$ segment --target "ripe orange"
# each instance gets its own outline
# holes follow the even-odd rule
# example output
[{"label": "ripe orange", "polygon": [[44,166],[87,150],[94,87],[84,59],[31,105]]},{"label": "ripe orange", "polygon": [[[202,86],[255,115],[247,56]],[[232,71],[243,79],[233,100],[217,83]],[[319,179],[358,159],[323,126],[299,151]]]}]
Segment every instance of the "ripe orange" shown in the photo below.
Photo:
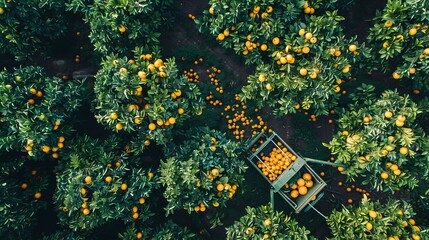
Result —
[{"label": "ripe orange", "polygon": [[106,182],[111,182],[112,181],[112,177],[111,176],[107,176],[105,179]]},{"label": "ripe orange", "polygon": [[311,181],[307,181],[305,184],[305,185],[307,188],[311,188],[314,184],[314,182],[310,180]]},{"label": "ripe orange", "polygon": [[133,218],[134,219],[138,219],[139,215],[137,212],[135,214],[134,212],[132,216]]},{"label": "ripe orange", "polygon": [[392,74],[392,77],[397,80],[398,79],[400,79],[401,75],[399,73],[395,72]]},{"label": "ripe orange", "polygon": [[219,33],[217,38],[220,42],[221,41],[225,39],[225,35],[223,33]]},{"label": "ripe orange", "polygon": [[171,124],[175,124],[176,122],[176,118],[172,117],[171,116],[168,120],[169,123]]},{"label": "ripe orange", "polygon": [[311,32],[307,32],[304,36],[306,40],[310,40],[313,36]]},{"label": "ripe orange", "polygon": [[142,232],[137,232],[136,237],[137,239],[141,239],[143,236]]},{"label": "ripe orange", "polygon": [[266,51],[268,48],[269,47],[265,44],[262,44],[260,47],[260,48],[262,51]]},{"label": "ripe orange", "polygon": [[373,229],[373,225],[369,222],[367,222],[366,224],[366,228],[369,232],[370,231]]},{"label": "ripe orange", "polygon": [[90,210],[87,208],[86,207],[83,211],[84,216],[85,215],[89,215],[90,214]]},{"label": "ripe orange", "polygon": [[296,198],[300,195],[299,194],[298,190],[292,190],[290,193],[290,194],[292,198]]},{"label": "ripe orange", "polygon": [[274,37],[272,40],[272,42],[274,45],[278,45],[280,43],[280,39],[278,37]]},{"label": "ripe orange", "polygon": [[122,185],[121,183],[121,190],[125,191],[128,187],[127,184],[123,183]]},{"label": "ripe orange", "polygon": [[37,192],[34,194],[34,198],[39,199],[41,198],[42,194],[40,192]]},{"label": "ripe orange", "polygon": [[389,20],[385,22],[385,27],[391,27],[393,24],[393,22]]},{"label": "ripe orange", "polygon": [[211,170],[211,174],[215,177],[218,176],[219,172],[219,170],[215,168]]},{"label": "ripe orange", "polygon": [[308,72],[306,68],[301,68],[299,72],[301,76],[306,76]]},{"label": "ripe orange", "polygon": [[415,28],[411,28],[409,31],[409,35],[412,36],[416,34],[417,33],[417,29]]},{"label": "ripe orange", "polygon": [[404,126],[404,122],[397,119],[395,122],[395,125],[398,127],[400,127]]},{"label": "ripe orange", "polygon": [[267,226],[271,225],[271,221],[269,218],[264,220],[264,225]]},{"label": "ripe orange", "polygon": [[154,123],[150,123],[148,126],[149,130],[153,131],[154,130],[156,129],[156,125]]},{"label": "ripe orange", "polygon": [[400,153],[403,155],[407,155],[408,153],[408,148],[404,147],[401,147],[400,149]]},{"label": "ripe orange", "polygon": [[92,178],[90,176],[86,176],[84,180],[86,184],[90,184],[92,182]]},{"label": "ripe orange", "polygon": [[304,186],[305,184],[305,180],[301,178],[300,177],[297,181],[297,185],[300,186]]},{"label": "ripe orange", "polygon": [[383,179],[387,179],[389,176],[390,175],[386,172],[382,172],[381,174],[381,178]]},{"label": "ripe orange", "polygon": [[385,117],[389,119],[390,118],[394,115],[393,114],[391,111],[386,111],[384,114]]},{"label": "ripe orange", "polygon": [[145,198],[141,197],[140,199],[139,197],[139,202],[140,204],[144,204],[145,202]]},{"label": "ripe orange", "polygon": [[125,26],[121,24],[120,23],[119,31],[122,33],[124,33],[126,30]]},{"label": "ripe orange", "polygon": [[305,29],[300,29],[298,33],[300,37],[301,36],[304,36],[306,32]]},{"label": "ripe orange", "polygon": [[115,126],[115,128],[119,131],[123,129],[123,125],[121,123],[117,123]]},{"label": "ripe orange", "polygon": [[298,189],[299,194],[302,195],[306,195],[308,191],[307,187],[303,186],[299,186]]},{"label": "ripe orange", "polygon": [[220,191],[219,192],[224,190],[224,185],[220,183],[219,183],[216,188],[218,190],[216,191]]},{"label": "ripe orange", "polygon": [[110,114],[110,118],[114,120],[116,120],[118,118],[118,114],[114,112]]},{"label": "ripe orange", "polygon": [[261,82],[265,82],[266,80],[266,76],[264,74],[260,74],[258,78],[259,81]]},{"label": "ripe orange", "polygon": [[349,49],[350,52],[355,52],[357,50],[357,46],[355,44],[351,44],[353,45],[350,45],[348,49]]},{"label": "ripe orange", "polygon": [[23,183],[21,186],[22,189],[25,189],[29,186],[25,183]]},{"label": "ripe orange", "polygon": [[368,213],[371,218],[376,218],[378,214],[376,214],[378,213],[372,210],[368,210]]},{"label": "ripe orange", "polygon": [[408,221],[410,224],[414,226],[416,223],[414,219],[410,218]]}]

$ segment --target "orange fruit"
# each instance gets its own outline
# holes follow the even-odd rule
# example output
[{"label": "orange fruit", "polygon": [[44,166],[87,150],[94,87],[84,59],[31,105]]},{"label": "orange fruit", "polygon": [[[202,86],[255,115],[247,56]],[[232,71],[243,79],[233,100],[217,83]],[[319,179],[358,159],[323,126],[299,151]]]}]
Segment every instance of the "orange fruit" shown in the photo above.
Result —
[{"label": "orange fruit", "polygon": [[414,226],[416,223],[414,219],[410,218],[409,220],[408,218],[408,222],[412,225]]},{"label": "orange fruit", "polygon": [[305,184],[305,180],[301,178],[299,178],[296,183],[297,183],[298,186],[304,186]]},{"label": "orange fruit", "polygon": [[112,177],[111,176],[107,176],[105,179],[106,182],[111,182],[112,181]]},{"label": "orange fruit", "polygon": [[307,32],[304,36],[306,40],[310,40],[313,36],[311,32]]},{"label": "orange fruit", "polygon": [[300,195],[299,194],[298,190],[293,190],[290,192],[290,196],[293,198],[296,198]]},{"label": "orange fruit", "polygon": [[36,199],[40,199],[42,195],[40,192],[36,192],[34,195],[35,200]]},{"label": "orange fruit", "polygon": [[221,41],[225,39],[225,35],[223,33],[219,33],[217,38],[220,42]]},{"label": "orange fruit", "polygon": [[175,124],[176,122],[176,118],[172,117],[171,116],[168,120],[169,123],[171,124]]},{"label": "orange fruit", "polygon": [[384,114],[385,117],[389,119],[390,118],[394,115],[393,114],[391,111],[386,111]]},{"label": "orange fruit", "polygon": [[299,186],[298,189],[299,194],[302,195],[306,195],[308,191],[308,188],[304,186]]},{"label": "orange fruit", "polygon": [[392,77],[397,80],[398,79],[401,77],[399,73],[395,72],[392,74]]},{"label": "orange fruit", "polygon": [[389,176],[390,175],[386,172],[382,172],[381,174],[381,178],[383,179],[387,179]]},{"label": "orange fruit", "polygon": [[280,43],[280,39],[278,37],[274,37],[272,40],[272,42],[274,45],[278,45]]},{"label": "orange fruit", "polygon": [[224,185],[220,183],[219,183],[216,188],[218,190],[216,191],[220,191],[219,192],[224,190]]},{"label": "orange fruit", "polygon": [[372,210],[368,210],[368,213],[371,218],[376,218],[378,214],[376,214],[378,213]]},{"label": "orange fruit", "polygon": [[416,34],[417,33],[417,29],[415,28],[411,28],[409,31],[409,35],[412,36]]},{"label": "orange fruit", "polygon": [[83,211],[84,216],[85,215],[89,215],[90,214],[90,210],[87,208],[86,207]]},{"label": "orange fruit", "polygon": [[121,183],[121,190],[125,191],[128,187],[127,184],[123,183],[122,185]]},{"label": "orange fruit", "polygon": [[92,182],[92,178],[90,176],[86,176],[84,180],[86,184],[90,184]]},{"label": "orange fruit", "polygon": [[366,224],[366,228],[369,232],[370,231],[373,229],[373,225],[369,222],[367,222]]},{"label": "orange fruit", "polygon": [[211,174],[215,177],[218,176],[219,172],[219,170],[215,168],[211,170]]},{"label": "orange fruit", "polygon": [[22,189],[25,189],[29,186],[25,183],[23,183],[21,186]]},{"label": "orange fruit", "polygon": [[149,130],[153,131],[154,130],[156,129],[156,125],[154,123],[150,123],[148,126]]},{"label": "orange fruit", "polygon": [[114,120],[116,120],[118,118],[118,114],[114,112],[110,114],[110,118]]},{"label": "orange fruit", "polygon": [[407,155],[408,153],[408,148],[404,147],[401,147],[400,149],[400,153],[403,155]]},{"label": "orange fruit", "polygon": [[121,123],[117,123],[115,126],[115,128],[119,131],[123,129],[123,125]]},{"label": "orange fruit", "polygon": [[308,72],[306,68],[301,68],[299,72],[301,76],[306,76]]},{"label": "orange fruit", "polygon": [[348,48],[350,52],[355,52],[357,50],[357,46],[354,44],[353,44],[348,47]]},{"label": "orange fruit", "polygon": [[311,181],[307,181],[305,184],[305,185],[307,188],[311,188],[314,184],[314,182],[310,180]]},{"label": "orange fruit", "polygon": [[133,213],[133,216],[132,214],[133,219],[138,219],[139,215],[138,213]]},{"label": "orange fruit", "polygon": [[267,226],[271,225],[271,221],[269,218],[264,220],[264,225]]},{"label": "orange fruit", "polygon": [[141,239],[143,236],[142,232],[137,232],[136,237],[137,239]]},{"label": "orange fruit", "polygon": [[302,176],[303,179],[307,181],[310,181],[311,179],[311,174],[309,173],[304,173]]}]

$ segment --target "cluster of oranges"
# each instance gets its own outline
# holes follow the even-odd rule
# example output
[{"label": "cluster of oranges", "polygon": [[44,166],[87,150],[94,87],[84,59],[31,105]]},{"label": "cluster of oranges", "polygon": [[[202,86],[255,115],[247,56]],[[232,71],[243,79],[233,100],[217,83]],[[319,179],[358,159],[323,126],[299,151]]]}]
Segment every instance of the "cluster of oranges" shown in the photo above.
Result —
[{"label": "cluster of oranges", "polygon": [[215,106],[223,106],[223,102],[222,102],[218,99],[215,100],[213,94],[214,93],[210,91],[208,96],[206,96],[206,101],[208,101],[210,105]]},{"label": "cluster of oranges", "polygon": [[[230,185],[229,183],[221,184],[223,183],[218,183],[216,187],[217,192],[218,190],[217,197],[221,197],[221,194],[224,192],[228,193],[228,198],[230,198],[231,199],[236,192],[237,188],[237,185]],[[214,204],[215,208],[216,207],[215,205],[217,204]]]},{"label": "cluster of oranges", "polygon": [[249,17],[254,18],[256,18],[261,17],[259,18],[266,19],[268,17],[269,13],[272,13],[273,9],[273,7],[272,6],[268,6],[265,10],[264,12],[260,13],[261,7],[259,6],[255,6],[251,12],[249,13]]},{"label": "cluster of oranges", "polygon": [[196,18],[197,17],[192,14],[190,13],[187,15],[190,20],[195,20]]},{"label": "cluster of oranges", "polygon": [[[254,124],[254,120],[247,116],[245,110],[247,109],[247,105],[241,101],[239,96],[235,93],[235,100],[238,102],[234,105],[227,105],[224,110],[227,113],[229,110],[233,115],[226,114],[225,117],[227,120],[228,125],[228,129],[231,130],[237,140],[244,138],[246,132],[245,128],[253,124],[251,127],[252,131],[252,136],[256,135],[257,133],[256,129],[262,129],[269,132],[273,131],[267,127],[261,116],[257,116],[258,122]],[[255,112],[259,112],[259,109],[255,108]]]},{"label": "cluster of oranges", "polygon": [[[43,92],[39,90],[37,90],[34,88],[30,88],[29,91],[33,96],[40,98],[43,96]],[[30,97],[27,101],[27,103],[32,105],[36,102],[35,101],[33,97],[31,99]]]},{"label": "cluster of oranges", "polygon": [[312,177],[310,173],[303,173],[302,177],[298,178],[296,182],[290,186],[289,185],[288,183],[285,184],[285,188],[289,188],[290,187],[292,189],[290,193],[291,198],[298,198],[300,195],[303,196],[307,194],[309,189],[314,186],[314,182],[312,181]]},{"label": "cluster of oranges", "polygon": [[[280,141],[277,144],[278,147],[273,147],[270,153],[266,157],[263,152],[260,154],[261,158],[257,164],[258,168],[261,169],[262,173],[271,181],[276,181],[277,177],[281,175],[283,171],[287,169],[297,158],[294,154],[287,149]],[[252,151],[256,150],[253,147]]]},{"label": "cluster of oranges", "polygon": [[402,172],[401,171],[399,168],[400,167],[396,164],[390,163],[392,162],[387,162],[386,165],[386,169],[387,171],[383,171],[380,175],[382,179],[388,179],[390,175],[389,174],[388,172],[389,170],[396,176],[400,176]]},{"label": "cluster of oranges", "polygon": [[252,42],[251,39],[252,38],[251,35],[249,35],[245,38],[248,40],[244,43],[243,47],[243,51],[242,54],[245,55],[249,54],[249,52],[255,49],[258,49],[259,46],[262,51],[266,51],[268,48],[268,46],[266,44],[262,44],[262,45],[258,42]]},{"label": "cluster of oranges", "polygon": [[200,77],[199,77],[198,73],[191,68],[191,69],[188,70],[190,71],[184,70],[183,72],[187,78],[189,82],[194,83],[199,83],[199,81]]},{"label": "cluster of oranges", "polygon": [[307,14],[311,15],[315,13],[315,9],[314,8],[310,6],[308,2],[305,2],[304,6],[303,4],[304,13]]}]

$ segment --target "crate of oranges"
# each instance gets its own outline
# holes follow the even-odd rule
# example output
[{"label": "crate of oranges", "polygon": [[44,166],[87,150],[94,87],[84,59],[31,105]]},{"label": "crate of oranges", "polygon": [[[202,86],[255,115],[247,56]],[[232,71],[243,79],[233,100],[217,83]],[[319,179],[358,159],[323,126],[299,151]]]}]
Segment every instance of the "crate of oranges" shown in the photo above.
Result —
[{"label": "crate of oranges", "polygon": [[299,212],[310,203],[313,204],[324,194],[319,192],[327,185],[320,176],[315,173],[313,169],[309,166],[306,163],[295,176],[288,181],[278,192],[294,209],[297,213]]},{"label": "crate of oranges", "polygon": [[280,194],[294,209],[297,213],[303,209],[306,205],[316,198],[316,196],[323,188],[326,184],[314,171],[307,163],[305,159],[299,155],[278,135],[274,131],[269,134],[262,132],[252,139],[248,147],[248,160],[270,184],[273,191]]}]

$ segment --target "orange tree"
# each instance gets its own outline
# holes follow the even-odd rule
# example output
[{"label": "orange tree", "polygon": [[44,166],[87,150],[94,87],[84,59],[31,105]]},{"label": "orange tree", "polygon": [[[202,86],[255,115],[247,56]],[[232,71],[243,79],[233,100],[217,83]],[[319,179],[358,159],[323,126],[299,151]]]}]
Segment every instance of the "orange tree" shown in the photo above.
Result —
[{"label": "orange tree", "polygon": [[411,82],[416,89],[428,88],[429,84],[426,76],[429,74],[429,65],[428,61],[429,55],[429,38],[427,38],[429,21],[427,14],[427,4],[425,0],[413,1],[389,0],[385,8],[373,19],[374,25],[370,30],[368,41],[373,50],[374,57],[371,63],[374,69],[379,69],[390,74],[393,79],[405,79]]},{"label": "orange tree", "polygon": [[246,208],[246,215],[243,216],[231,226],[226,228],[227,232],[227,239],[283,239],[299,240],[315,239],[310,236],[310,231],[303,227],[299,226],[297,221],[286,215],[282,212],[274,211],[270,205],[266,205],[255,208],[249,207]]},{"label": "orange tree", "polygon": [[364,177],[363,184],[368,184],[377,189],[387,191],[402,187],[411,189],[417,186],[421,180],[428,180],[429,168],[427,158],[429,140],[422,128],[415,123],[416,118],[421,112],[417,104],[412,101],[408,95],[401,96],[397,91],[387,90],[379,97],[375,97],[374,87],[370,85],[363,85],[357,89],[357,93],[351,98],[354,102],[340,112],[339,130],[329,144],[325,144],[336,158],[335,162],[345,164],[345,170],[340,167],[340,171],[353,180],[357,177]]},{"label": "orange tree", "polygon": [[89,37],[95,48],[95,50],[103,55],[108,55],[113,53],[124,54],[128,54],[137,46],[147,45],[152,46],[158,44],[160,34],[156,32],[165,20],[161,14],[172,4],[172,0],[132,0],[134,1],[122,0],[115,1],[107,0],[88,0],[84,1],[78,0],[72,0],[67,6],[68,10],[72,10],[75,12],[82,12],[84,15],[84,20],[89,23],[91,28]]},{"label": "orange tree", "polygon": [[153,228],[145,226],[142,226],[141,230],[136,230],[140,228],[133,225],[127,228],[125,232],[119,234],[119,239],[127,240],[130,239],[152,239],[165,240],[169,240],[184,239],[182,240],[196,239],[195,234],[190,232],[186,227],[181,227],[169,219],[168,221]]},{"label": "orange tree", "polygon": [[175,210],[184,209],[189,213],[194,212],[203,212],[207,209],[221,207],[226,207],[226,202],[234,196],[244,179],[244,173],[247,168],[242,160],[237,156],[243,152],[243,146],[229,139],[222,133],[218,131],[205,128],[190,129],[186,135],[186,139],[181,145],[169,145],[165,150],[166,159],[161,161],[160,172],[160,183],[165,187],[164,196],[168,203],[166,210],[167,214],[173,213]]},{"label": "orange tree", "polygon": [[[278,115],[283,115],[295,111],[301,107],[306,110],[310,109],[314,110],[316,115],[328,114],[329,109],[335,106],[341,93],[340,85],[350,76],[351,70],[358,69],[362,63],[357,64],[367,57],[369,51],[363,44],[359,44],[355,38],[346,38],[340,23],[344,18],[338,15],[336,11],[326,11],[323,15],[308,17],[301,8],[308,8],[308,4],[303,1],[291,1],[287,4],[273,1],[235,1],[231,2],[217,1],[211,1],[211,6],[202,19],[197,21],[200,31],[209,31],[225,48],[233,48],[237,54],[243,55],[247,64],[258,64],[255,74],[248,78],[248,85],[242,87],[241,99],[247,100],[255,98],[259,107],[268,105],[275,108],[274,113]],[[319,2],[314,6],[320,6]]]},{"label": "orange tree", "polygon": [[24,60],[32,57],[35,53],[40,54],[46,54],[49,48],[47,48],[52,41],[58,39],[63,36],[66,29],[65,18],[63,12],[65,11],[64,0],[22,0],[18,1],[4,0],[0,2],[0,53],[14,56],[16,60]]},{"label": "orange tree", "polygon": [[332,233],[334,239],[386,239],[390,240],[401,239],[427,239],[428,230],[418,225],[413,218],[415,214],[411,205],[404,201],[389,199],[386,203],[374,202],[370,201],[364,196],[361,203],[357,206],[350,205],[344,208],[340,211],[335,210],[328,216],[327,221]]},{"label": "orange tree", "polygon": [[91,229],[113,220],[118,219],[124,222],[144,221],[154,215],[150,212],[148,201],[151,197],[151,193],[158,185],[156,176],[149,169],[142,166],[139,158],[128,155],[120,150],[118,138],[111,138],[105,141],[85,137],[81,137],[72,144],[67,150],[66,156],[60,159],[57,169],[57,186],[54,198],[60,222],[74,230]]},{"label": "orange tree", "polygon": [[81,104],[81,89],[83,89],[82,82],[78,81],[64,81],[57,77],[47,77],[43,69],[39,67],[26,67],[22,68],[18,68],[11,72],[5,70],[0,73],[0,100],[1,104],[0,113],[0,151],[11,152],[26,152],[31,158],[40,160],[47,156],[58,159],[59,153],[67,142],[65,137],[69,136],[71,130],[69,125],[64,124],[70,117],[72,112],[78,108]]},{"label": "orange tree", "polygon": [[47,206],[47,199],[44,192],[47,188],[47,176],[46,172],[32,169],[27,165],[11,168],[7,162],[24,162],[25,155],[12,157],[10,154],[4,154],[0,153],[0,160],[2,158],[0,178],[0,207],[2,214],[0,214],[0,236],[4,239],[23,239],[30,238],[36,222],[36,216],[41,210]]},{"label": "orange tree", "polygon": [[162,60],[157,52],[147,52],[137,48],[135,58],[131,59],[109,56],[102,62],[102,67],[96,75],[95,90],[96,97],[95,104],[95,113],[98,121],[113,131],[131,133],[133,137],[129,147],[131,151],[140,152],[153,141],[159,144],[165,144],[172,139],[172,129],[196,113],[201,113],[203,103],[197,84],[189,83],[186,77],[178,72],[174,59]]}]

